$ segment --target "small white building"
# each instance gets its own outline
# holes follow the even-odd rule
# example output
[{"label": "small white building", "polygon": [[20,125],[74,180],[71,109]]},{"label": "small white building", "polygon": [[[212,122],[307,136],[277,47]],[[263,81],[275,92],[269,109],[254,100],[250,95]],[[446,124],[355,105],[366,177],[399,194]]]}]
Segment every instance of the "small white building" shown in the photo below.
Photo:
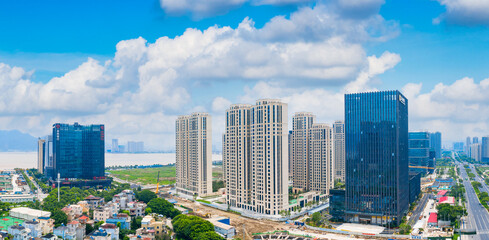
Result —
[{"label": "small white building", "polygon": [[[236,230],[235,231],[235,227],[225,223],[223,222],[228,222],[229,220],[228,218],[220,217],[215,217],[208,220],[214,225],[214,228],[217,233],[225,238],[230,239],[234,238]],[[220,221],[222,220],[228,220],[226,221]]]},{"label": "small white building", "polygon": [[28,194],[3,194],[5,195],[0,195],[0,202],[14,203],[29,202],[33,202],[35,197],[34,195]]},{"label": "small white building", "polygon": [[131,218],[132,217],[145,216],[145,210],[147,206],[144,202],[131,202],[127,204],[127,209],[125,210],[129,210]]},{"label": "small white building", "polygon": [[119,229],[116,225],[107,223],[105,223],[100,226],[99,230],[102,230],[106,232],[110,236],[111,240],[118,240],[119,238]]},{"label": "small white building", "polygon": [[99,207],[94,210],[93,214],[94,218],[93,216],[94,221],[98,222],[99,221],[105,221],[112,216],[112,213],[110,208],[104,207]]},{"label": "small white building", "polygon": [[24,220],[30,220],[37,219],[41,217],[45,217],[49,218],[52,214],[50,212],[33,209],[25,207],[19,207],[17,208],[11,209],[9,214],[11,217],[18,218]]},{"label": "small white building", "polygon": [[37,220],[39,223],[41,227],[42,234],[45,235],[49,233],[52,233],[54,228],[54,219],[53,219],[46,217],[39,217]]},{"label": "small white building", "polygon": [[41,224],[37,221],[25,221],[23,224],[23,226],[31,231],[30,236],[34,238],[39,237],[41,237],[42,233],[42,231]]},{"label": "small white building", "polygon": [[59,227],[58,227],[53,230],[53,234],[63,239],[67,239],[71,240],[72,239],[76,239],[76,232],[71,232],[69,228],[65,226],[61,226]]},{"label": "small white building", "polygon": [[13,225],[8,228],[8,234],[13,235],[14,239],[15,240],[27,240],[32,237],[30,236],[31,230],[23,226],[19,225]]}]

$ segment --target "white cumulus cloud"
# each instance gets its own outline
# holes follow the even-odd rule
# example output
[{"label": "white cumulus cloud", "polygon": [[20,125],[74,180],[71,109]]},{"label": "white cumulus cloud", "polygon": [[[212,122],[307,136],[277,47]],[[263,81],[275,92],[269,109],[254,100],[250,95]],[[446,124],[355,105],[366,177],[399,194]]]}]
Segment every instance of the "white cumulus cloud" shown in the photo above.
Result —
[{"label": "white cumulus cloud", "polygon": [[[313,7],[301,7],[288,18],[278,16],[272,19],[263,28],[256,28],[252,20],[247,18],[236,28],[214,26],[204,30],[188,29],[182,34],[173,38],[162,37],[151,43],[142,38],[121,41],[117,44],[114,58],[104,62],[89,58],[78,67],[45,83],[34,82],[31,78],[32,73],[20,68],[0,63],[0,127],[11,129],[19,129],[37,136],[49,133],[51,124],[56,122],[105,123],[108,138],[120,138],[121,142],[132,140],[143,140],[151,149],[174,150],[174,121],[177,115],[188,114],[193,111],[208,111],[213,114],[214,144],[219,150],[224,121],[224,111],[231,103],[239,100],[252,103],[258,98],[279,97],[291,102],[291,111],[321,109],[318,115],[339,120],[343,114],[341,109],[342,93],[329,88],[341,88],[356,78],[358,88],[371,88],[371,79],[396,65],[400,58],[397,54],[386,52],[381,57],[367,56],[362,44],[371,41],[376,41],[397,31],[392,25],[377,14],[362,18],[342,17],[331,7],[319,3]],[[236,98],[224,98],[218,87],[229,83]],[[201,101],[203,95],[210,101]],[[232,89],[235,83],[240,89]],[[372,25],[376,29],[381,31],[372,31]]]},{"label": "white cumulus cloud", "polygon": [[464,136],[482,136],[489,135],[489,94],[489,79],[485,79],[479,82],[475,82],[474,79],[466,77],[458,80],[450,84],[439,83],[432,89],[427,92],[423,93],[421,84],[409,84],[404,87],[404,91],[408,92],[405,96],[409,98],[410,128],[415,129],[428,129],[434,131],[440,131],[446,134],[445,139],[452,141],[463,140]]},{"label": "white cumulus cloud", "polygon": [[433,23],[437,24],[444,20],[451,24],[472,26],[477,25],[489,25],[489,1],[481,0],[437,0],[440,4],[446,7],[446,12],[433,20]]}]

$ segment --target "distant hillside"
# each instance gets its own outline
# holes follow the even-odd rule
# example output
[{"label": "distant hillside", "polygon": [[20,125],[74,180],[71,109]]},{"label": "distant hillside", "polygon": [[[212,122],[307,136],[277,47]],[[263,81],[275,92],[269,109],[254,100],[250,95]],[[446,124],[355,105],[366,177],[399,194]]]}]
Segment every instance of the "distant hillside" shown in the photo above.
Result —
[{"label": "distant hillside", "polygon": [[9,152],[18,151],[23,151],[21,152],[30,151],[37,151],[37,138],[34,137],[28,134],[23,133],[17,130],[0,130],[0,152],[4,152],[9,151]]}]

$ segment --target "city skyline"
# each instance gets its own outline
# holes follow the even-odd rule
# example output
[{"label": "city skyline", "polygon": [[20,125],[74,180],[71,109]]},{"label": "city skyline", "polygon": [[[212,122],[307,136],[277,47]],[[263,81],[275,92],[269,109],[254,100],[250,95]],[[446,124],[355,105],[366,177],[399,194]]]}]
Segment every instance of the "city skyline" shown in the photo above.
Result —
[{"label": "city skyline", "polygon": [[[459,6],[450,1],[410,1],[406,2],[375,0],[363,1],[353,4],[343,0],[319,1],[242,1],[226,4],[216,1],[193,4],[188,0],[177,6],[168,1],[147,1],[139,3],[108,1],[104,3],[88,2],[81,4],[62,2],[48,6],[31,1],[41,11],[28,14],[20,3],[6,2],[0,4],[0,21],[13,24],[2,24],[0,46],[0,91],[7,93],[0,97],[0,130],[16,129],[37,137],[47,135],[50,130],[38,127],[58,122],[106,123],[108,139],[145,141],[147,149],[171,151],[174,145],[172,122],[180,115],[203,110],[214,116],[214,139],[219,150],[224,123],[224,110],[231,102],[249,104],[259,98],[277,98],[289,104],[290,112],[314,112],[323,123],[342,119],[343,93],[374,90],[399,89],[411,102],[410,131],[429,129],[444,134],[445,145],[481,133],[489,133],[487,94],[489,83],[486,65],[488,26],[489,7],[464,0]],[[92,14],[89,20],[79,16],[81,12]],[[51,13],[47,19],[41,12]]]}]

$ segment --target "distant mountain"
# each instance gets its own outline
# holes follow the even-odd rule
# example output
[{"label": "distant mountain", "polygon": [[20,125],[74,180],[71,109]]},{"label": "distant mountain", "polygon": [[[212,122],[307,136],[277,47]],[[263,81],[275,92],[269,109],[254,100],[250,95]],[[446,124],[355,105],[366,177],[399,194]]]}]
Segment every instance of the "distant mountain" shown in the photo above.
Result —
[{"label": "distant mountain", "polygon": [[7,152],[20,151],[24,152],[29,151],[37,151],[37,138],[25,133],[23,133],[17,130],[0,130],[0,152]]}]

